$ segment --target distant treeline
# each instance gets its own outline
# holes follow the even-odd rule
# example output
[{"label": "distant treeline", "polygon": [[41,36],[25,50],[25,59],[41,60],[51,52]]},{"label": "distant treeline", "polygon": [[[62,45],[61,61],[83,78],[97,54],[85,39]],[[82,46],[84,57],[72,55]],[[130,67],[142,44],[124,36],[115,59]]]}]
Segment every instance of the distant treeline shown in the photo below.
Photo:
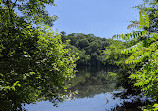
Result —
[{"label": "distant treeline", "polygon": [[105,49],[107,49],[113,44],[121,44],[124,42],[113,40],[114,39],[109,39],[97,37],[92,34],[74,33],[66,35],[66,33],[65,32],[61,32],[62,34],[62,39],[63,43],[67,44],[67,48],[71,49],[70,53],[71,52],[73,54],[78,54],[79,58],[77,62],[77,66],[101,66],[110,64],[106,61],[105,57],[106,59]]}]

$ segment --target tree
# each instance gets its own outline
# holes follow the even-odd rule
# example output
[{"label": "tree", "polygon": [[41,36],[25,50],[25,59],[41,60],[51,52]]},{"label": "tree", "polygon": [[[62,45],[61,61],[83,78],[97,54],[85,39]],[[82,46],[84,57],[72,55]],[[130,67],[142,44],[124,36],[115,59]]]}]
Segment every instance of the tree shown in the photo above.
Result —
[{"label": "tree", "polygon": [[[76,53],[78,53],[79,58],[76,63],[77,63],[78,66],[99,66],[104,65],[104,61],[103,57],[104,58],[103,54],[102,54],[105,49],[105,47],[108,47],[112,40],[108,39],[110,40],[104,38],[96,37],[92,34],[86,34],[88,35],[81,33],[74,33],[70,34],[66,36],[66,35],[62,37],[62,39],[63,43],[67,44],[67,48],[71,48],[72,49],[71,52],[75,54]],[[69,44],[66,43],[69,41]]]},{"label": "tree", "polygon": [[88,45],[89,47],[89,41],[86,39],[82,39],[78,41],[78,47],[82,49],[87,47]]},{"label": "tree", "polygon": [[[75,55],[70,56],[69,51],[62,42],[60,34],[54,33],[49,26],[53,25],[52,24],[53,18],[48,16],[48,13],[44,10],[45,4],[53,4],[53,0],[48,0],[50,1],[44,0],[45,1],[39,0],[30,0],[26,1],[20,0],[15,0],[13,3],[13,0],[2,0],[0,3],[0,49],[0,98],[1,96],[0,105],[0,110],[22,110],[22,106],[21,103],[25,103],[30,104],[28,103],[36,102],[42,100],[48,100],[52,102],[57,103],[65,98],[64,95],[68,86],[65,82],[74,76],[74,72],[73,68],[75,67],[75,63],[74,63],[76,59]],[[18,16],[15,12],[15,8],[18,8],[21,12],[23,16]]]},{"label": "tree", "polygon": [[157,19],[158,17],[158,12],[157,14],[158,6],[157,8],[158,3],[157,0],[149,0],[145,2],[144,5],[137,6],[137,7],[140,11],[140,18],[139,22],[134,21],[133,24],[129,25],[128,28],[135,28],[140,29],[140,31],[138,30],[128,34],[116,35],[115,36],[115,37],[119,37],[126,40],[135,39],[139,42],[133,46],[123,50],[121,53],[124,54],[129,55],[131,56],[128,56],[124,63],[130,66],[133,66],[131,71],[125,79],[129,78],[133,80],[133,85],[140,88],[145,94],[146,95],[155,99],[158,99],[158,78],[158,37],[157,28],[158,28],[156,24],[158,23]]},{"label": "tree", "polygon": [[[53,25],[53,23],[51,23],[57,19],[57,16],[51,16],[47,13],[49,12],[45,10],[46,5],[54,5],[55,7],[54,0],[24,0],[26,1],[22,0],[1,0],[0,2],[1,8],[9,10],[9,12],[12,11],[16,10],[15,9],[21,12],[22,18],[26,20],[28,22],[30,22],[37,25],[44,24],[51,26]],[[10,14],[10,20],[11,18],[12,14],[11,16]]]}]

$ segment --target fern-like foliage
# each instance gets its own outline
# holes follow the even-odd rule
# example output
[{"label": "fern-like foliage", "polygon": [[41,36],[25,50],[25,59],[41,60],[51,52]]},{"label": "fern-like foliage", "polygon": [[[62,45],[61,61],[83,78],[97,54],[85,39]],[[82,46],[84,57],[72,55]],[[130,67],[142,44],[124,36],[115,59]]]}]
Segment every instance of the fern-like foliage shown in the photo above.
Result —
[{"label": "fern-like foliage", "polygon": [[[156,99],[158,98],[158,33],[156,32],[152,32],[151,33],[150,28],[152,25],[153,19],[151,19],[151,12],[150,15],[149,15],[147,10],[143,10],[143,8],[139,13],[139,22],[136,22],[129,25],[128,28],[129,29],[133,28],[134,30],[136,27],[137,31],[133,31],[132,33],[122,34],[114,35],[113,38],[117,39],[128,40],[137,39],[139,42],[133,46],[129,48],[122,50],[121,53],[122,54],[130,55],[125,61],[124,63],[129,65],[136,64],[141,64],[141,67],[138,68],[137,71],[132,72],[132,73],[129,77],[130,79],[135,80],[135,81],[134,85],[140,87],[143,92],[145,92],[145,95],[148,95]],[[152,16],[158,18],[157,13],[152,13]],[[158,27],[153,27],[156,28]]]}]

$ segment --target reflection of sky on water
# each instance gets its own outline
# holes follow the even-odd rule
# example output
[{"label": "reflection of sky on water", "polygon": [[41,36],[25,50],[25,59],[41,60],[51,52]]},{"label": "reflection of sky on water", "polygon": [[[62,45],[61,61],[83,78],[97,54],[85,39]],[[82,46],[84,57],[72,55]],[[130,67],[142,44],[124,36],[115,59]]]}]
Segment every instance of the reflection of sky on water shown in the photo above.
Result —
[{"label": "reflection of sky on water", "polygon": [[[36,104],[26,105],[26,107],[25,108],[29,110],[27,111],[107,111],[111,109],[111,108],[115,108],[118,104],[119,107],[123,101],[124,100],[118,99],[120,98],[114,99],[113,98],[113,97],[111,93],[106,93],[104,94],[100,94],[96,95],[92,98],[86,98],[88,97],[82,98],[81,98],[74,100],[69,100],[62,103],[60,103],[59,102],[58,107],[55,107],[51,104],[53,103],[47,102],[40,102]],[[107,102],[106,98],[108,99],[108,104]]]},{"label": "reflection of sky on water", "polygon": [[[108,71],[104,69],[105,70],[101,69],[101,70],[93,68],[93,70],[84,69],[79,71],[78,74],[78,76],[71,81],[72,83],[72,87],[69,89],[73,91],[78,90],[78,95],[76,95],[76,99],[74,100],[68,100],[58,104],[58,107],[54,107],[53,104],[47,101],[40,102],[36,104],[34,104],[26,105],[25,108],[29,110],[27,111],[111,111],[111,109],[114,109],[119,106],[122,106],[124,102],[130,103],[137,100],[139,97],[139,96],[131,96],[127,97],[130,99],[123,99],[125,100],[118,98],[114,98],[112,93],[118,93],[121,91],[114,91],[116,90],[114,86],[115,82],[109,78],[108,77]],[[133,109],[134,107],[138,108],[137,107],[135,104],[127,110],[125,107],[126,111],[139,111],[141,110]],[[114,70],[115,69],[106,68],[110,71]],[[145,100],[147,98],[141,97],[142,99],[141,101]],[[124,109],[116,109],[116,110],[121,111]],[[107,101],[108,98],[108,103]]]},{"label": "reflection of sky on water", "polygon": [[[59,107],[54,107],[53,104],[47,101],[39,102],[40,103],[27,105],[24,107],[29,111],[111,111],[112,109],[115,110],[115,108],[119,106],[119,107],[123,105],[124,102],[127,102],[132,103],[132,101],[136,101],[139,97],[140,98],[142,102],[143,101],[147,100],[154,101],[149,98],[144,97],[134,96],[129,97],[129,99],[123,99],[125,100],[118,98],[112,98],[114,97],[112,93],[102,93],[103,94],[98,94],[96,95],[92,98],[84,97],[86,98],[78,98],[74,100],[72,100],[64,101],[63,103],[59,103],[58,106]],[[141,110],[135,109],[133,109],[137,107],[135,106],[132,107],[128,109],[127,107],[126,111],[139,111]],[[113,93],[117,93],[121,91],[114,91]],[[116,111],[118,110],[119,111],[121,110],[122,111],[120,108],[120,110],[116,109]],[[108,98],[108,103],[107,101]]]},{"label": "reflection of sky on water", "polygon": [[[117,106],[117,105],[120,106],[123,101],[118,98],[117,99],[113,99],[113,95],[111,93],[107,93],[107,92],[111,92],[115,90],[114,86],[114,82],[107,78],[108,73],[106,72],[111,71],[115,70],[113,69],[115,68],[99,69],[95,68],[87,69],[83,68],[85,69],[80,69],[78,73],[77,72],[77,77],[75,78],[71,81],[72,85],[72,86],[70,90],[74,91],[77,90],[79,91],[76,99],[74,100],[70,100],[62,102],[64,103],[60,103],[59,102],[58,107],[54,107],[53,104],[47,101],[45,102],[40,102],[36,104],[26,105],[26,107],[25,108],[29,110],[27,111],[107,111]],[[108,103],[107,101],[108,98]]]},{"label": "reflection of sky on water", "polygon": [[[69,81],[66,81],[66,84],[72,84],[71,87],[69,86],[66,96],[70,95],[70,97],[75,98],[74,94],[72,92],[78,91],[78,93],[75,100],[70,100],[62,102],[64,103],[59,103],[58,106],[60,107],[55,107],[53,106],[54,104],[47,101],[42,101],[35,104],[20,103],[21,101],[21,96],[19,96],[19,98],[15,98],[14,102],[13,107],[21,107],[22,104],[22,109],[25,109],[29,111],[103,111],[114,107],[118,104],[120,104],[120,103],[119,99],[114,100],[113,98],[112,100],[112,94],[106,92],[110,92],[115,91],[115,80],[109,76],[108,75],[109,70],[111,72],[115,69],[114,67],[104,68],[97,68],[95,67],[91,68],[87,67],[89,68],[79,69],[77,70],[79,70],[77,74],[76,73],[77,76]],[[7,105],[3,104],[2,106],[6,109],[7,109]],[[5,103],[13,102],[7,100],[7,102],[5,100],[4,103]],[[108,99],[109,102],[107,102],[107,97]],[[62,90],[61,92],[58,93],[62,93]],[[23,105],[26,104],[25,106]]]}]

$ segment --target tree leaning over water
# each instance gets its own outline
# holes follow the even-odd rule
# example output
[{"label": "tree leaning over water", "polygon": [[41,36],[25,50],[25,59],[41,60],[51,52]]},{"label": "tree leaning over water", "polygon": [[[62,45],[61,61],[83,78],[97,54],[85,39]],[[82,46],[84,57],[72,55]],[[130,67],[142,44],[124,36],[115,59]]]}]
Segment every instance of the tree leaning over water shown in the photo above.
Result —
[{"label": "tree leaning over water", "polygon": [[[128,48],[121,51],[121,55],[122,54],[126,55],[126,60],[124,61],[125,65],[129,65],[127,66],[131,68],[131,70],[127,72],[129,74],[126,76],[120,73],[118,76],[124,77],[126,78],[123,78],[125,82],[123,84],[126,82],[133,82],[130,84],[134,87],[140,88],[142,92],[144,92],[146,96],[148,96],[158,100],[158,1],[156,0],[144,0],[144,4],[135,7],[139,9],[140,18],[139,16],[139,21],[132,21],[134,22],[127,27],[130,28],[136,28],[137,30],[132,32],[132,33],[117,35],[113,36],[116,38],[119,38],[130,41],[131,40],[136,40],[137,42],[136,44],[131,47]],[[133,81],[129,81],[130,78]]]},{"label": "tree leaning over water", "polygon": [[[6,0],[1,0],[0,3],[0,65],[0,109],[5,111],[6,110],[22,110],[21,103],[28,103],[36,102],[42,100],[48,100],[55,103],[55,104],[63,100],[65,92],[68,86],[65,81],[66,81],[74,77],[74,71],[76,56],[74,55],[70,55],[68,49],[65,49],[65,45],[62,43],[60,34],[54,33],[49,26],[53,26],[53,22],[56,18],[49,16],[46,10],[44,10],[46,4],[53,5],[54,1],[52,0]],[[19,16],[15,13],[15,9],[21,11],[21,16]],[[62,90],[62,94],[58,93]]]}]

